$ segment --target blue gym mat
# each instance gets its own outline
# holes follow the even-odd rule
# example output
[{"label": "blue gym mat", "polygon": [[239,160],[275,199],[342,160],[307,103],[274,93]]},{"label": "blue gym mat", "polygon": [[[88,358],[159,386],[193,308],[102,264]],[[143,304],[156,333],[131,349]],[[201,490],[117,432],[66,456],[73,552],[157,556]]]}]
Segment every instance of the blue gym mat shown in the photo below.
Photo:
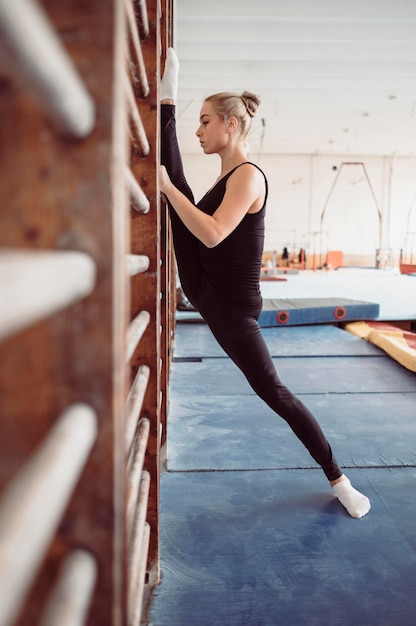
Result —
[{"label": "blue gym mat", "polygon": [[259,325],[263,327],[284,326],[303,324],[315,324],[342,321],[370,320],[379,317],[379,304],[337,297],[339,298],[318,298],[264,299],[262,311],[259,318]]},{"label": "blue gym mat", "polygon": [[[311,326],[302,326],[263,328],[261,330],[272,356],[357,356],[361,355],[374,356],[384,354],[381,350],[363,340],[358,339],[350,333],[332,325],[315,325]],[[193,358],[218,357],[228,357],[216,341],[209,328],[204,322],[189,324],[185,323],[177,324],[175,332],[174,360]]]},{"label": "blue gym mat", "polygon": [[[243,400],[239,396],[200,395],[190,396],[175,393],[171,399],[169,418],[168,447],[168,470],[274,469],[318,467],[303,446],[294,436],[288,425],[255,395],[245,396]],[[344,467],[387,467],[416,465],[416,393],[399,393],[341,394],[328,393],[316,395],[302,395],[301,399],[317,418],[330,442],[340,464]]]},{"label": "blue gym mat", "polygon": [[370,514],[361,520],[351,519],[328,489],[319,471],[287,471],[163,474],[161,484],[161,560],[162,582],[155,592],[151,614],[151,624],[155,626],[363,626],[414,626],[416,610],[416,596],[411,590],[416,574],[416,500],[411,497],[416,481],[416,468],[406,469],[350,470],[349,475],[357,487],[368,494],[372,502]]},{"label": "blue gym mat", "polygon": [[[397,392],[416,391],[416,380],[414,374],[387,356],[381,354],[376,357],[349,356],[315,357],[293,357],[273,358],[281,379],[295,394],[314,393],[358,393]],[[245,395],[254,393],[243,375],[229,359],[207,359],[197,361],[189,361],[177,362],[172,370],[171,381],[172,393],[184,394],[190,396],[209,394],[220,395]]]},{"label": "blue gym mat", "polygon": [[256,397],[240,372],[217,346],[204,323],[177,325],[174,357],[171,374],[167,442],[167,471],[161,475],[161,584],[155,589],[150,610],[150,625],[160,626],[411,626],[415,623],[416,597],[410,590],[416,575],[416,500],[413,496],[416,482],[416,376],[366,342],[331,325],[263,329],[264,334],[282,379],[318,417],[339,461],[356,487],[369,495],[373,509],[361,520],[353,520],[334,497],[322,472],[284,422]]}]

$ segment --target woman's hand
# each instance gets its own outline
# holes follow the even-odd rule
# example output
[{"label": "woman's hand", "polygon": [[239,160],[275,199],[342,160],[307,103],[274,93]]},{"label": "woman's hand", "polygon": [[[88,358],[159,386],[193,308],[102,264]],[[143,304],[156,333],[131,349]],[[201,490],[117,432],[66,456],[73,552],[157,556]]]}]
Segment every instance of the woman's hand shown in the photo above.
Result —
[{"label": "woman's hand", "polygon": [[172,188],[172,184],[166,169],[165,166],[161,165],[159,171],[159,185],[161,193],[165,194],[167,196],[169,189],[170,189]]}]

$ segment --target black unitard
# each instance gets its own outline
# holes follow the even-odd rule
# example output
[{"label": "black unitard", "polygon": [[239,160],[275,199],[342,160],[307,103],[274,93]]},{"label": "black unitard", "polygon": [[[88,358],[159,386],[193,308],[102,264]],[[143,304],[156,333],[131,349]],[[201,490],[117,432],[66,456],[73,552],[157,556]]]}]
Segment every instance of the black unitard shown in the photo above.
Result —
[{"label": "black unitard", "polygon": [[[340,477],[342,472],[333,456],[330,446],[315,418],[302,402],[292,394],[279,378],[257,321],[262,305],[259,283],[264,237],[264,218],[267,195],[267,181],[265,177],[266,198],[260,212],[252,214],[247,213],[234,231],[224,240],[213,248],[207,248],[187,229],[171,206],[170,211],[174,244],[179,274],[183,290],[189,300],[202,315],[220,345],[243,373],[256,394],[286,421],[331,481]],[[161,105],[162,160],[173,184],[195,205],[193,195],[185,179],[176,134],[175,109],[174,105]],[[215,184],[196,206],[205,213],[212,215],[220,204],[225,193],[227,180],[234,173],[235,168]]]}]

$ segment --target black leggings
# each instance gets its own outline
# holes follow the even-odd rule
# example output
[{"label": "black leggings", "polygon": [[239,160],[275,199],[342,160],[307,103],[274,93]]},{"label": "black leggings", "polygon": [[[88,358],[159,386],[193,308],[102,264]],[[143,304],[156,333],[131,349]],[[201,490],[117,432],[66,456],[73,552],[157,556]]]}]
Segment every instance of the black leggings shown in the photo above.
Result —
[{"label": "black leggings", "polygon": [[[250,312],[232,309],[224,302],[218,300],[213,293],[205,294],[202,268],[200,262],[198,241],[183,224],[171,206],[170,212],[177,265],[183,289],[187,297],[200,312],[209,326],[217,341],[242,372],[253,389],[271,408],[285,420],[296,435],[305,446],[313,458],[322,468],[329,481],[335,480],[341,476],[342,472],[333,455],[331,448],[314,416],[307,408],[280,380],[257,321],[260,310]],[[194,203],[193,195],[185,179],[176,134],[175,107],[171,105],[162,105],[162,163],[166,168],[172,181],[178,189]]]}]

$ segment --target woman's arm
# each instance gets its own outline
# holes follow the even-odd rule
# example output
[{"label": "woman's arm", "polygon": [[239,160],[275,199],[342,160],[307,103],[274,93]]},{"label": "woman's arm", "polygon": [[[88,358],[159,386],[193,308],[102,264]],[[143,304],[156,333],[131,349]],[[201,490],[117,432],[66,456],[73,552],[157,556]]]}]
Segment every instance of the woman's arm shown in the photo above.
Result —
[{"label": "woman's arm", "polygon": [[226,191],[222,202],[212,216],[205,214],[193,204],[172,184],[165,168],[162,166],[160,172],[160,188],[184,224],[206,247],[211,248],[215,247],[234,231],[245,215],[250,211],[260,210],[265,191],[264,184],[264,179],[259,170],[248,164],[241,166],[231,175],[226,184]]}]

